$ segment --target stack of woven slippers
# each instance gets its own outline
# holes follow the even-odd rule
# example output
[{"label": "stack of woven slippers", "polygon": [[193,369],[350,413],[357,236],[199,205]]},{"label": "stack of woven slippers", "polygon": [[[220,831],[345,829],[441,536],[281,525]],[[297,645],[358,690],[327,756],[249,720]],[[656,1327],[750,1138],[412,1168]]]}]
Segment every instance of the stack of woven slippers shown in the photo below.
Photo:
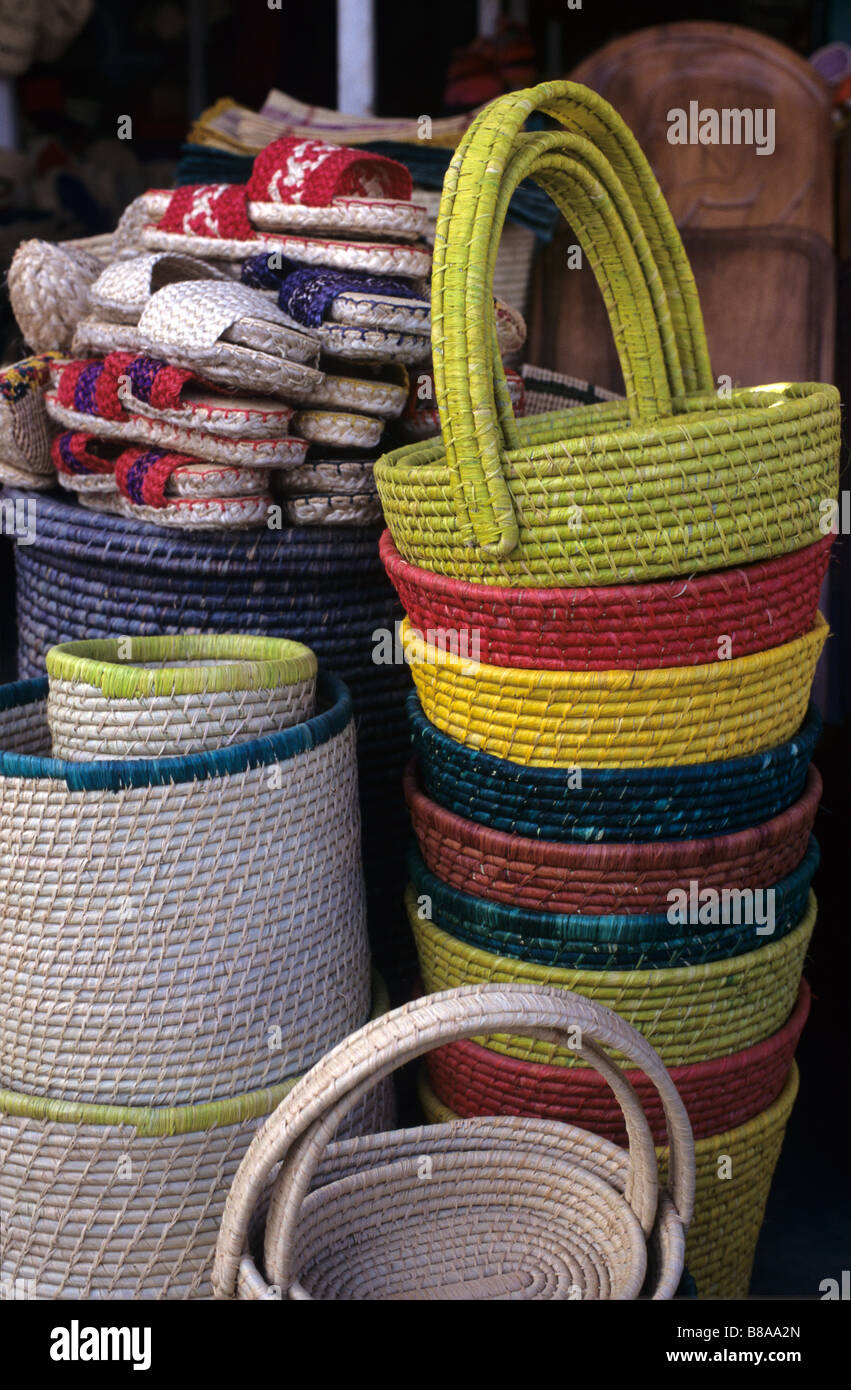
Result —
[{"label": "stack of woven slippers", "polygon": [[[799,1082],[792,1058],[810,1001],[801,974],[817,911],[810,885],[820,854],[811,833],[820,794],[819,774],[808,765],[821,723],[809,691],[828,628],[817,608],[831,543],[820,528],[821,503],[838,485],[839,398],[831,385],[787,385],[717,394],[695,287],[679,235],[639,145],[609,105],[577,83],[549,83],[498,99],[473,122],[446,177],[435,253],[433,353],[443,439],[396,449],[375,466],[386,520],[382,557],[408,613],[401,637],[417,688],[409,703],[418,763],[408,770],[405,789],[418,843],[410,853],[406,904],[426,992],[487,981],[547,984],[584,994],[627,1018],[659,1052],[685,1099],[696,1138],[697,1190],[686,1260],[702,1297],[745,1297],[770,1181]],[[515,419],[489,313],[490,280],[507,201],[519,178],[533,177],[559,205],[603,284],[626,386],[626,398]],[[557,1118],[621,1137],[621,1118],[575,1054],[549,1039],[499,1035],[454,1044],[432,1055],[421,1093],[429,1120],[495,1113]],[[567,128],[527,134],[524,122],[539,109]],[[663,1164],[670,1138],[658,1107],[651,1124]]]}]

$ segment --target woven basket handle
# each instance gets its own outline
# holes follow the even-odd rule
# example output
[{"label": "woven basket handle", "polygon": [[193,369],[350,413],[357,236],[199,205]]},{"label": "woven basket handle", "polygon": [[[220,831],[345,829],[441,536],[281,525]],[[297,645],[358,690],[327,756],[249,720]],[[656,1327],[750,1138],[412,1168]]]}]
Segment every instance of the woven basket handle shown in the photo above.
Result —
[{"label": "woven basket handle", "polygon": [[671,1149],[669,1180],[678,1214],[685,1225],[690,1219],[693,1205],[694,1171],[690,1125],[683,1105],[657,1053],[631,1026],[612,1012],[566,990],[518,985],[466,986],[422,999],[375,1020],[341,1043],[301,1080],[252,1142],[228,1196],[217,1253],[214,1286],[222,1297],[234,1288],[252,1213],[276,1164],[281,1163],[272,1196],[267,1224],[266,1268],[271,1281],[289,1290],[295,1276],[292,1265],[299,1212],[328,1143],[346,1114],[377,1082],[413,1058],[452,1041],[495,1033],[516,1033],[571,1045],[571,1030],[579,1029],[582,1046],[575,1049],[605,1076],[623,1109],[630,1143],[625,1196],[648,1235],[655,1217],[658,1183],[655,1152],[648,1124],[631,1086],[602,1049],[614,1048],[652,1079],[662,1098]]},{"label": "woven basket handle", "polygon": [[[597,173],[607,166],[616,183],[609,182],[624,221],[636,218],[646,238],[654,270],[657,323],[672,395],[712,389],[712,379],[696,287],[679,235],[652,171],[635,139],[610,105],[596,94],[576,83],[554,82],[502,97],[481,112],[462,139],[445,179],[436,236],[432,289],[432,323],[439,328],[433,343],[436,385],[447,461],[453,481],[453,496],[464,540],[498,555],[510,553],[518,541],[518,526],[501,459],[504,446],[515,447],[500,388],[495,405],[491,371],[493,332],[490,323],[494,232],[507,204],[505,172],[518,147],[522,125],[534,111],[544,112],[597,149]],[[608,275],[624,317],[640,327],[631,298],[631,280],[613,269]],[[638,397],[633,394],[629,404],[634,420],[658,418],[671,408],[662,394],[653,409],[638,411]],[[627,374],[643,356],[638,348],[632,362],[624,362],[623,343],[619,344],[629,394],[631,387]],[[563,211],[574,222],[574,205],[559,200]],[[505,438],[501,438],[500,423],[509,424]]]}]

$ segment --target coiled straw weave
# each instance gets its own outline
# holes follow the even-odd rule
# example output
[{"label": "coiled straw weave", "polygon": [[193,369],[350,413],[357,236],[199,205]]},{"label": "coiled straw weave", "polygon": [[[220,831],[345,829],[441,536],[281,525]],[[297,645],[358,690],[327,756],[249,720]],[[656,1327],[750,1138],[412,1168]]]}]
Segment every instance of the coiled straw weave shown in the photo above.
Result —
[{"label": "coiled straw weave", "polygon": [[[838,484],[839,396],[829,384],[785,384],[716,394],[694,280],[677,230],[646,157],[612,107],[591,90],[571,82],[550,82],[496,99],[476,117],[460,142],[444,182],[432,278],[432,350],[443,441],[408,445],[383,457],[375,468],[385,516],[400,553],[413,564],[462,579],[521,586],[603,585],[728,567],[793,551],[819,540],[820,501],[835,495]],[[550,194],[568,220],[601,287],[624,375],[627,399],[515,421],[496,344],[491,299],[496,252],[511,194],[529,176]],[[556,119],[561,130],[525,134],[521,128],[535,111]]]}]

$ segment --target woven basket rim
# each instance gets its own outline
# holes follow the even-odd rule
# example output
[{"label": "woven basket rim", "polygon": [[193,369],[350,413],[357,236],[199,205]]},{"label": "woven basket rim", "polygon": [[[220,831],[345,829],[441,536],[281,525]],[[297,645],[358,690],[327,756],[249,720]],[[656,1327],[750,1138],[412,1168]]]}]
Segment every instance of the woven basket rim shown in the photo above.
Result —
[{"label": "woven basket rim", "polygon": [[[320,670],[317,682],[317,694],[329,707],[311,718],[282,731],[226,747],[180,756],[146,759],[121,759],[97,761],[68,761],[56,758],[0,751],[0,777],[64,782],[70,791],[116,792],[131,788],[197,781],[238,774],[251,769],[290,760],[323,745],[342,732],[351,723],[353,708],[348,687],[335,675]],[[9,710],[47,701],[49,684],[47,676],[0,686],[0,710]]]},{"label": "woven basket rim", "polygon": [[667,690],[704,684],[735,689],[743,677],[769,671],[819,643],[819,649],[829,634],[829,625],[821,613],[817,611],[814,626],[800,636],[777,646],[744,656],[691,666],[641,668],[636,670],[615,668],[594,671],[540,669],[517,667],[499,667],[432,646],[419,635],[407,615],[402,623],[400,634],[406,658],[412,667],[419,664],[445,668],[452,676],[459,674],[473,681],[491,683],[499,688],[510,684],[525,694],[537,695],[546,690],[564,691],[573,690],[598,692],[604,690],[629,692],[631,699],[641,692],[662,688]]},{"label": "woven basket rim", "polygon": [[[806,977],[802,976],[793,1010],[781,1028],[760,1041],[722,1056],[666,1067],[675,1085],[686,1082],[703,1083],[716,1078],[723,1078],[733,1064],[740,1066],[755,1066],[779,1053],[788,1042],[800,1036],[809,1015],[812,1001],[812,992]],[[486,1052],[502,1073],[545,1081],[557,1074],[569,1073],[571,1084],[586,1080],[595,1081],[595,1075],[590,1069],[566,1068],[553,1064],[521,1059],[512,1055],[495,1051],[471,1039],[464,1039],[448,1045],[459,1051],[463,1050],[473,1055]],[[623,1067],[622,1072],[629,1079],[644,1075],[638,1068]]]},{"label": "woven basket rim", "polygon": [[[644,927],[651,930],[665,913],[612,913],[552,912],[525,905],[514,906],[456,888],[429,869],[418,846],[410,844],[407,863],[415,895],[427,894],[440,912],[439,903],[488,935],[494,931],[522,937],[529,944],[545,943],[569,949],[586,940],[585,932],[631,932],[627,938],[617,937],[617,943],[622,947],[648,944],[640,933]],[[811,834],[803,857],[795,868],[771,885],[782,901],[798,891],[803,883],[809,884],[819,865],[821,853],[817,839]],[[664,942],[652,943],[659,947],[689,942],[697,933],[683,927],[678,937],[673,926]],[[528,961],[542,969],[549,968],[541,962]],[[793,923],[784,936],[795,930],[800,923]],[[433,923],[454,937],[438,920]],[[779,933],[774,937],[777,944],[784,938]],[[729,960],[738,959],[738,954],[723,957]],[[606,970],[606,974],[626,973]],[[505,954],[508,959],[520,958]],[[501,950],[491,954],[504,955]]]},{"label": "woven basket rim", "polygon": [[[620,788],[626,783],[657,785],[662,778],[681,784],[693,782],[700,786],[726,777],[764,774],[770,763],[797,753],[795,745],[800,744],[809,761],[822,727],[822,716],[815,702],[810,700],[804,720],[792,738],[761,752],[713,762],[662,766],[655,768],[583,768],[583,785]],[[459,743],[441,730],[427,718],[416,690],[408,693],[406,712],[414,732],[426,735],[450,751],[485,767],[494,777],[508,775],[514,780],[531,780],[557,787],[563,786],[566,769],[517,764],[488,752]]]},{"label": "woven basket rim", "polygon": [[741,576],[757,582],[766,577],[792,569],[800,557],[819,548],[828,549],[835,538],[829,534],[799,549],[765,559],[717,569],[678,575],[665,579],[599,586],[568,586],[553,588],[506,586],[466,580],[416,565],[401,554],[389,528],[384,528],[379,541],[379,555],[392,582],[414,583],[431,597],[480,603],[497,601],[509,609],[515,602],[537,607],[568,606],[573,609],[587,603],[596,609],[601,601],[614,604],[622,600],[648,603],[667,598],[673,589],[681,590],[685,584],[699,586],[701,592],[726,589],[729,576]]},{"label": "woven basket rim", "polygon": [[[0,1114],[51,1122],[100,1126],[129,1126],[135,1129],[138,1137],[163,1137],[226,1127],[269,1114],[302,1077],[295,1076],[275,1085],[218,1100],[170,1107],[143,1107],[73,1102],[47,1098],[0,1088]],[[372,1000],[370,1021],[389,1011],[389,996],[383,977],[372,967]]]},{"label": "woven basket rim", "polygon": [[[130,699],[149,696],[173,696],[241,690],[270,689],[310,679],[317,674],[318,663],[314,652],[303,643],[270,637],[217,632],[207,633],[78,640],[52,646],[45,655],[49,679],[80,682],[99,688],[107,698]],[[169,660],[215,659],[213,666],[169,666]],[[126,662],[120,657],[121,641],[130,641],[134,657]],[[153,669],[137,664],[147,660],[167,663]]]},{"label": "woven basket rim", "polygon": [[550,984],[560,976],[571,976],[570,990],[581,993],[584,985],[599,987],[601,980],[610,992],[620,987],[633,990],[640,980],[645,991],[663,989],[671,998],[677,986],[693,982],[697,978],[712,980],[746,972],[757,963],[764,968],[794,952],[800,940],[809,936],[817,916],[817,903],[814,892],[810,889],[804,915],[795,927],[781,938],[751,951],[702,964],[646,970],[597,970],[586,967],[561,967],[520,960],[472,945],[448,932],[433,921],[423,920],[416,916],[416,893],[410,883],[405,892],[405,904],[409,920],[415,919],[422,930],[437,934],[451,941],[455,953],[481,963],[502,962],[519,983]]},{"label": "woven basket rim", "polygon": [[[814,764],[808,764],[804,791],[791,805],[764,821],[729,833],[683,839],[655,839],[651,841],[597,842],[556,841],[501,831],[460,815],[430,798],[420,784],[417,759],[413,756],[403,772],[403,791],[412,817],[419,806],[440,834],[467,848],[475,848],[487,861],[501,851],[507,860],[525,859],[537,865],[568,869],[579,866],[601,872],[632,872],[642,867],[641,861],[650,854],[653,868],[670,867],[674,872],[680,862],[691,867],[697,859],[714,854],[728,858],[743,856],[776,841],[793,829],[812,809],[814,814],[822,795],[822,779]],[[674,862],[662,863],[657,859],[660,853],[668,854]]]},{"label": "woven basket rim", "polygon": [[[799,1088],[800,1078],[797,1063],[793,1060],[781,1093],[770,1106],[738,1127],[694,1141],[695,1159],[709,1152],[716,1152],[732,1143],[739,1143],[750,1140],[786,1121],[794,1105]],[[427,1123],[439,1123],[458,1118],[435,1094],[428,1080],[425,1065],[420,1065],[418,1081],[419,1093],[434,1102],[432,1113],[440,1118],[427,1120]],[[657,1155],[667,1154],[668,1145],[657,1146]]]}]

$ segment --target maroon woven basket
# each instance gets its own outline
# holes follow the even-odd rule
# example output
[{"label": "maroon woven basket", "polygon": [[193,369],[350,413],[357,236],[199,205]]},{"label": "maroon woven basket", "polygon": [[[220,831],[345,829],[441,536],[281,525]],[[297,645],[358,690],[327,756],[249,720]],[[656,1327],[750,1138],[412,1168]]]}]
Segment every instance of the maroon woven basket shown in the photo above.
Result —
[{"label": "maroon woven basket", "polygon": [[[627,1141],[621,1112],[606,1082],[591,1067],[532,1064],[495,1052],[474,1042],[462,1040],[429,1053],[426,1062],[432,1089],[444,1104],[460,1116],[517,1115],[551,1119],[577,1125],[622,1145]],[[670,1075],[686,1106],[696,1140],[740,1126],[770,1106],[781,1092],[810,1008],[810,989],[803,978],[795,1007],[785,1026],[772,1036],[744,1050],[721,1058],[669,1069]],[[657,1145],[666,1143],[665,1118],[654,1087],[641,1071],[628,1070],[624,1073],[637,1092]]]},{"label": "maroon woven basket", "polygon": [[791,872],[804,858],[823,786],[815,765],[809,765],[803,794],[791,807],[766,822],[728,835],[688,840],[578,843],[539,840],[502,832],[454,814],[428,798],[419,787],[415,761],[410,762],[404,775],[404,789],[420,851],[429,870],[457,890],[497,902],[558,913],[609,914],[667,912],[671,889],[688,889],[694,879],[701,888],[761,888],[777,882]]},{"label": "maroon woven basket", "polygon": [[832,541],[830,535],[799,551],[766,562],[656,583],[560,589],[508,588],[460,581],[416,567],[403,559],[386,529],[379,545],[382,560],[414,628],[477,633],[477,660],[497,666],[579,670],[652,668],[699,664],[743,656],[791,641],[813,626]]}]

